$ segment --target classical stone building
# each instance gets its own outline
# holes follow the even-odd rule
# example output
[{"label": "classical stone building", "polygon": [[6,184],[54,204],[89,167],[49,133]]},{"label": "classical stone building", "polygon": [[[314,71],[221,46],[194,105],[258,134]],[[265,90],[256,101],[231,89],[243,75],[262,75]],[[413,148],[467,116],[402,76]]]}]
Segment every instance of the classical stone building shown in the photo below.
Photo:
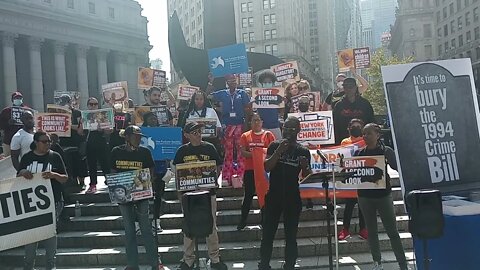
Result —
[{"label": "classical stone building", "polygon": [[0,0],[0,37],[1,41],[0,66],[0,105],[5,106],[10,104],[10,94],[18,88],[24,95],[25,102],[41,112],[47,103],[53,103],[53,92],[56,90],[81,91],[81,107],[86,107],[86,99],[90,96],[100,97],[101,85],[110,82],[125,80],[129,83],[129,96],[138,102],[143,102],[143,97],[137,89],[137,67],[148,65],[148,53],[151,48],[147,33],[147,19],[141,15],[141,7],[136,1],[130,0]]}]

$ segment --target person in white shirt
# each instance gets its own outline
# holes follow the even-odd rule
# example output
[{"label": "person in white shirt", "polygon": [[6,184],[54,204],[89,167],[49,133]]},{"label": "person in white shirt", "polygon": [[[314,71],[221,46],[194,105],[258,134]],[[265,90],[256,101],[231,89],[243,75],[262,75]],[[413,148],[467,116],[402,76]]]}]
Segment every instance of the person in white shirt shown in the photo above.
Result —
[{"label": "person in white shirt", "polygon": [[23,124],[23,128],[17,131],[12,138],[11,145],[10,144],[11,152],[11,157],[12,163],[15,169],[18,170],[22,156],[30,151],[30,145],[33,141],[34,129],[34,117],[31,111],[26,111],[21,115],[21,120]]},{"label": "person in white shirt", "polygon": [[186,120],[185,123],[189,119],[208,118],[216,120],[216,124],[217,134],[218,135],[221,129],[221,123],[217,114],[215,110],[211,106],[208,100],[205,92],[201,91],[198,91],[193,94],[185,116]]}]

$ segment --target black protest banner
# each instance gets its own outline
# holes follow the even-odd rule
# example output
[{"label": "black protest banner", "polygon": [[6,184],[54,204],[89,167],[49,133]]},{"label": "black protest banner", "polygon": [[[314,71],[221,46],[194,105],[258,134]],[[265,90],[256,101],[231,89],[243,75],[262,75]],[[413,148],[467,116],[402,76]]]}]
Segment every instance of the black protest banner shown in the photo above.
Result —
[{"label": "black protest banner", "polygon": [[454,59],[444,61],[398,65],[382,67],[382,72],[388,104],[400,175],[404,192],[419,189],[437,189],[444,193],[461,193],[468,190],[480,188],[480,167],[471,162],[476,159],[480,150],[479,120],[478,107],[475,94],[471,64],[469,59]]},{"label": "black protest banner", "polygon": [[7,179],[0,181],[0,251],[9,249],[40,241],[54,236],[56,230],[55,207],[53,192],[50,181],[45,181],[40,174],[34,174],[34,178],[27,181],[22,177]]}]

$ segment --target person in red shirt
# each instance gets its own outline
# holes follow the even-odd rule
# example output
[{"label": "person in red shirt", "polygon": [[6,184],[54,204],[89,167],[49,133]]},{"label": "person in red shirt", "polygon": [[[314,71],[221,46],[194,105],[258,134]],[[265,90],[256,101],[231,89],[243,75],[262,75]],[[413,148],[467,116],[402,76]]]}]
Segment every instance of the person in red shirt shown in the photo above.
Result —
[{"label": "person in red shirt", "polygon": [[3,109],[0,114],[0,129],[2,132],[3,138],[2,143],[3,153],[5,157],[10,156],[10,145],[13,135],[24,126],[20,121],[21,112],[19,114],[16,122],[12,117],[12,107],[18,107],[29,108],[23,104],[23,95],[17,91],[12,93],[11,97],[12,105]]},{"label": "person in red shirt", "polygon": [[263,129],[263,122],[259,114],[255,112],[252,114],[251,123],[252,129],[242,134],[240,140],[240,150],[242,155],[245,159],[245,171],[243,179],[244,187],[244,196],[241,209],[241,219],[237,227],[237,230],[241,230],[246,227],[246,222],[255,191],[255,182],[252,155],[252,149],[257,147],[266,148],[276,139],[272,132]]}]

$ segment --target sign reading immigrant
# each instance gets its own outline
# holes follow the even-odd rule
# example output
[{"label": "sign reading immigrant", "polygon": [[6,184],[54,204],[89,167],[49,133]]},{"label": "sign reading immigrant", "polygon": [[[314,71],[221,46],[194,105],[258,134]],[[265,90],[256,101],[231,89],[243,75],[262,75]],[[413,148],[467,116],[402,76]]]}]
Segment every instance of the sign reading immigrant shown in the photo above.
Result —
[{"label": "sign reading immigrant", "polygon": [[120,204],[129,202],[142,200],[152,198],[153,196],[153,192],[150,172],[151,171],[147,168],[139,170],[134,170],[117,173],[110,174],[106,175],[106,177],[109,193],[110,198],[112,203],[116,203]]},{"label": "sign reading immigrant", "polygon": [[291,62],[287,62],[280,64],[272,66],[271,69],[275,74],[277,79],[277,82],[282,82],[286,80],[291,80],[300,81],[300,76],[298,68],[298,63],[295,61],[289,61]]},{"label": "sign reading immigrant", "polygon": [[412,190],[421,189],[437,189],[444,193],[448,194],[480,188],[480,167],[474,162],[480,151],[480,122],[479,111],[470,59],[453,59],[440,61],[387,66],[382,67],[382,73],[394,140],[403,192],[407,193]]},{"label": "sign reading immigrant", "polygon": [[0,216],[0,251],[22,246],[50,238],[56,234],[56,228],[55,205],[51,183],[42,178],[40,173],[34,175],[33,179],[27,180],[22,177],[7,179],[0,181],[0,203],[1,207]]},{"label": "sign reading immigrant", "polygon": [[36,130],[42,130],[50,134],[56,134],[60,137],[71,137],[71,114],[63,113],[35,113],[35,124]]},{"label": "sign reading immigrant", "polygon": [[203,161],[199,162],[195,162],[176,164],[176,178],[177,191],[187,191],[200,189],[204,189],[215,188],[217,184],[217,170],[216,161]]}]

